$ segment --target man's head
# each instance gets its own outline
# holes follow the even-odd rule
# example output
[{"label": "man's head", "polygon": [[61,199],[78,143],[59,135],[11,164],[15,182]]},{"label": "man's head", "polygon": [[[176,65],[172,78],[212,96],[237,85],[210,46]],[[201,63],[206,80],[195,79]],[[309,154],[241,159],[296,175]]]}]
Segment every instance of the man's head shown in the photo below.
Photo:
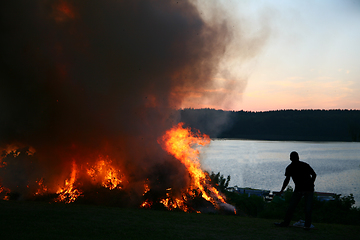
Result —
[{"label": "man's head", "polygon": [[290,153],[290,160],[293,161],[299,161],[299,156],[297,152],[295,151],[294,151]]}]

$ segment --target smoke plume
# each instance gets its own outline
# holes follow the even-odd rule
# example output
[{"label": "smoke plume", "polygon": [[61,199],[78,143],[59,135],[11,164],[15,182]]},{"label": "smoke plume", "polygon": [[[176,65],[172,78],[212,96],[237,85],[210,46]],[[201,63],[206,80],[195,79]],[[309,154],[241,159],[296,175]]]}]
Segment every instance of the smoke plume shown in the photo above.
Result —
[{"label": "smoke plume", "polygon": [[50,188],[57,188],[60,180],[69,174],[72,162],[85,165],[93,163],[100,155],[108,158],[126,174],[127,181],[135,185],[145,179],[173,186],[180,189],[186,185],[188,178],[184,168],[162,150],[156,140],[177,121],[177,109],[187,95],[182,89],[196,89],[210,84],[228,44],[232,39],[228,22],[224,20],[208,23],[202,17],[197,7],[189,1],[147,0],[110,0],[106,1],[88,0],[71,1],[65,0],[46,0],[26,1],[2,2],[1,14],[0,105],[0,144],[6,164],[0,170],[0,178],[3,186],[25,194],[34,182],[42,178]]}]

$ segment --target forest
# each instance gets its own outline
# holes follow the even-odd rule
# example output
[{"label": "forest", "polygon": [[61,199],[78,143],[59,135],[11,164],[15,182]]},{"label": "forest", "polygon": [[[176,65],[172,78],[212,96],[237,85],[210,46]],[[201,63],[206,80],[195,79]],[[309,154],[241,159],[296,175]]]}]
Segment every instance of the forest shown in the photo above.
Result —
[{"label": "forest", "polygon": [[257,140],[271,140],[304,141],[331,141],[354,142],[360,141],[360,110],[283,110],[260,112],[236,111],[229,111],[210,109],[194,109],[184,109],[180,110],[180,119],[185,125],[208,135],[212,138],[248,139]]}]

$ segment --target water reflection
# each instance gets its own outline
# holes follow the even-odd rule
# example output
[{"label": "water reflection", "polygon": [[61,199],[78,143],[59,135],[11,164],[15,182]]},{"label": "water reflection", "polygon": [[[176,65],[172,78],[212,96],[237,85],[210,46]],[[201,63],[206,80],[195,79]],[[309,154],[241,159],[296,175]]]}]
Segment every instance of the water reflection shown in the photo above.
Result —
[{"label": "water reflection", "polygon": [[[298,142],[276,141],[231,140],[213,140],[208,147],[202,149],[202,164],[205,169],[209,171],[220,172],[226,176],[231,175],[230,186],[248,187],[279,191],[283,181],[286,166],[290,164],[289,157],[289,153],[294,150],[298,152],[300,156],[300,160],[309,163],[317,173],[317,178],[315,183],[316,191],[327,192],[332,192],[344,195],[348,195],[353,192],[356,202],[356,206],[360,206],[360,143],[328,142]],[[289,184],[294,187],[292,180]]]}]

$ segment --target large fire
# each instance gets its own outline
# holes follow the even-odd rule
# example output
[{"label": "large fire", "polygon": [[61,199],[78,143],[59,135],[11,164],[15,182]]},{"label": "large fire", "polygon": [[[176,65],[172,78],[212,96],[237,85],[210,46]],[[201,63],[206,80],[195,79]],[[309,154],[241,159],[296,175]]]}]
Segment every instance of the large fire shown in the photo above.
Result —
[{"label": "large fire", "polygon": [[[192,196],[195,191],[199,191],[202,197],[213,204],[217,209],[220,202],[225,203],[224,198],[215,187],[211,186],[209,176],[200,168],[199,151],[195,146],[203,146],[210,143],[210,139],[206,134],[201,135],[200,132],[193,134],[189,128],[183,128],[184,123],[180,123],[165,133],[165,134],[159,142],[166,151],[171,154],[177,159],[183,163],[191,176],[191,183],[188,189],[184,192],[182,200],[178,199],[171,200],[167,199],[163,200],[165,206],[169,206],[172,208],[180,208],[185,211],[187,210],[183,203],[186,199],[186,195]],[[169,201],[173,203],[169,205]]]},{"label": "large fire", "polygon": [[[175,196],[171,187],[166,189],[164,195],[156,198],[147,198],[153,186],[152,187],[147,179],[143,185],[143,203],[139,206],[145,208],[150,208],[155,204],[161,204],[166,208],[170,210],[179,209],[186,212],[193,211],[199,211],[193,208],[190,202],[195,198],[200,198],[210,202],[215,209],[219,209],[226,204],[225,198],[211,183],[209,175],[201,169],[199,156],[200,154],[199,147],[204,146],[210,143],[210,138],[206,135],[199,132],[193,133],[190,128],[184,128],[184,123],[180,123],[164,133],[158,141],[161,147],[169,154],[173,156],[184,165],[189,175],[190,179],[189,185],[183,189],[180,195]],[[99,156],[94,164],[77,164],[74,158],[68,175],[59,186],[55,193],[56,197],[52,201],[68,203],[74,202],[83,197],[84,191],[82,187],[89,183],[95,186],[100,186],[109,190],[122,189],[128,184],[124,173],[112,163],[112,160],[107,157]],[[33,197],[42,196],[49,194],[53,194],[45,184],[45,180],[42,178],[37,180],[32,195]],[[16,150],[16,147],[12,148],[9,147],[3,151],[3,157],[10,155],[13,159],[21,155],[21,151]],[[13,191],[0,185],[0,194],[4,194],[3,199],[8,199]],[[8,158],[2,158],[0,167],[6,170]],[[36,151],[33,149],[26,153],[31,154]]]},{"label": "large fire", "polygon": [[148,0],[116,1],[21,0],[20,3],[8,0],[0,10],[4,12],[4,43],[0,46],[4,61],[0,70],[0,89],[2,114],[0,120],[0,199],[33,199],[67,203],[71,202],[149,208],[163,208],[191,212],[223,209],[226,204],[224,196],[213,185],[208,174],[200,168],[200,148],[210,143],[209,136],[193,132],[181,123],[177,124],[179,117],[178,110],[195,91],[206,102],[218,101],[223,95],[209,95],[208,89],[213,87],[219,72],[223,72],[223,58],[230,54],[226,47],[232,40],[232,22],[222,18],[218,19],[210,16],[224,16],[222,8],[209,8],[209,14],[200,14],[201,4],[191,0],[178,1]]}]

